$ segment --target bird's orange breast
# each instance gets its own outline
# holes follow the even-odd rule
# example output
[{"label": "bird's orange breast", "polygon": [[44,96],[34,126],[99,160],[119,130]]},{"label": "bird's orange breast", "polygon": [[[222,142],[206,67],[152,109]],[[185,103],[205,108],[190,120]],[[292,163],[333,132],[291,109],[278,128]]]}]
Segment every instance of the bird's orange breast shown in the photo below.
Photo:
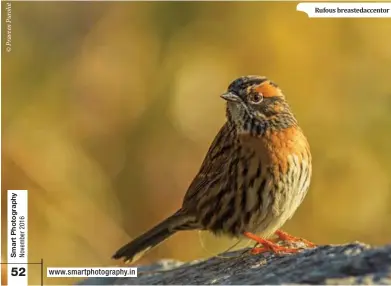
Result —
[{"label": "bird's orange breast", "polygon": [[258,137],[247,134],[240,135],[240,139],[243,146],[245,148],[250,152],[255,152],[255,155],[259,157],[264,166],[262,167],[278,166],[281,172],[288,172],[288,157],[291,155],[296,155],[300,161],[304,159],[310,160],[309,146],[306,138],[299,127],[293,126],[288,128],[280,130],[269,130],[263,135]]}]

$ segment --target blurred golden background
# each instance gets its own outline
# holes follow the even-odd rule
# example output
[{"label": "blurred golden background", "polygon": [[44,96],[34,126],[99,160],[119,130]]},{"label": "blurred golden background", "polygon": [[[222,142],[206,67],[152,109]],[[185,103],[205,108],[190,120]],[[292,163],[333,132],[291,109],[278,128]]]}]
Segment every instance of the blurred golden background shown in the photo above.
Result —
[{"label": "blurred golden background", "polygon": [[[288,3],[126,2],[70,2],[66,3],[12,2],[12,53],[3,53],[2,150],[2,229],[4,238],[6,227],[6,189],[29,189],[29,261],[34,262],[44,258],[46,266],[99,266],[116,264],[110,258],[115,250],[130,239],[151,227],[177,209],[189,184],[196,173],[211,142],[225,119],[225,105],[219,96],[234,78],[248,74],[266,75],[282,87],[312,147],[314,170],[311,188],[303,204],[284,230],[321,244],[344,243],[357,240],[372,244],[383,244],[391,242],[391,59],[391,21],[387,19],[309,19],[306,14],[296,11],[296,3]],[[222,252],[234,243],[229,240],[202,235],[208,251],[202,250],[197,231],[179,233],[146,255],[139,263],[148,263],[163,258],[188,260],[205,257]],[[30,282],[38,285],[40,274],[38,268],[30,267]],[[47,284],[70,284],[78,279],[44,279]],[[2,241],[2,253],[6,254],[6,240]]]}]

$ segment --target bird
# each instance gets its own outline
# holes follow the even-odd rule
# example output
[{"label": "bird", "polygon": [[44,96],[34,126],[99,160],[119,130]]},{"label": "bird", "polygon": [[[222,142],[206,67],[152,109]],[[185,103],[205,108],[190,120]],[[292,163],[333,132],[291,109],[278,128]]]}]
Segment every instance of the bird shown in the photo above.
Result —
[{"label": "bird", "polygon": [[134,262],[148,251],[179,231],[194,230],[206,230],[218,236],[223,235],[233,238],[249,238],[257,243],[251,251],[255,254],[267,251],[275,253],[296,253],[299,249],[280,245],[268,239],[274,235],[284,241],[302,241],[307,247],[315,247],[312,242],[289,234],[281,230],[286,221],[290,219],[303,201],[309,188],[312,172],[312,159],[309,144],[280,87],[265,76],[248,75],[239,77],[231,82],[226,91],[219,96],[226,101],[226,122],[221,128],[210,146],[198,172],[189,186],[183,200],[182,205],[177,211],[154,227],[122,247],[111,258],[121,259],[128,263]]}]

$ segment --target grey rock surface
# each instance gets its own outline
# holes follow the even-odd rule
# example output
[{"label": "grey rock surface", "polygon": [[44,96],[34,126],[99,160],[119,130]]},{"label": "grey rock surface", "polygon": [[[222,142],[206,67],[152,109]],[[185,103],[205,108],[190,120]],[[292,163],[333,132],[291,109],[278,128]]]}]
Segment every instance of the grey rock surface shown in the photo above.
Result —
[{"label": "grey rock surface", "polygon": [[171,260],[162,260],[154,264],[146,266],[138,266],[138,278],[89,278],[82,281],[77,285],[103,285],[168,284],[172,285],[185,284],[197,285],[204,284],[244,285],[253,284],[328,284],[337,285],[368,284],[387,285],[391,284],[391,245],[380,247],[372,247],[359,243],[354,243],[345,245],[328,245],[310,249],[306,249],[296,254],[277,255],[266,253],[255,255],[247,253],[243,254],[243,250],[223,254],[227,258],[214,257],[206,260],[187,263]]}]

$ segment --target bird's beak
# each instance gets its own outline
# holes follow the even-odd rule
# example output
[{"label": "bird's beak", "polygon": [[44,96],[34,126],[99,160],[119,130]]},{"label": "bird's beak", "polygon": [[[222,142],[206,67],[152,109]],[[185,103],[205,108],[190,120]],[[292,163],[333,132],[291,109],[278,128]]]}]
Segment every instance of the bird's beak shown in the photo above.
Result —
[{"label": "bird's beak", "polygon": [[238,102],[240,101],[240,97],[237,95],[231,92],[227,92],[223,94],[222,93],[221,98],[222,98],[227,101],[232,102]]}]

